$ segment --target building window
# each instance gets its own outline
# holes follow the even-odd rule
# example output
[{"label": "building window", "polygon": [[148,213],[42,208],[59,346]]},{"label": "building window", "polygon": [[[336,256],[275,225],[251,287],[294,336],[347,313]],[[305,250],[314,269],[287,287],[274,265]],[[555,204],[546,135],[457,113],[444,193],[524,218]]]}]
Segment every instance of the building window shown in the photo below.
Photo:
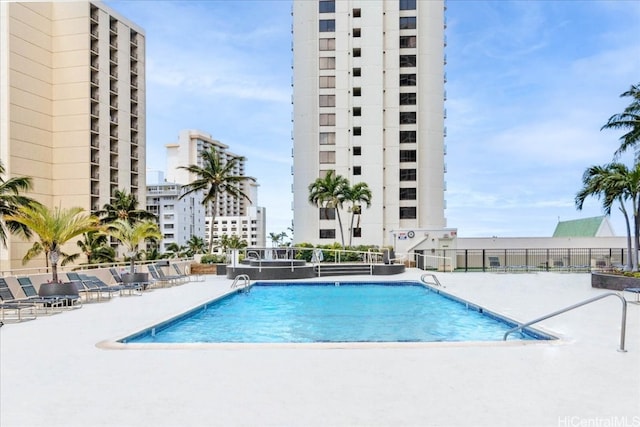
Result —
[{"label": "building window", "polygon": [[336,215],[335,214],[335,208],[320,208],[319,211],[319,219],[322,220],[331,220],[335,219]]},{"label": "building window", "polygon": [[416,174],[416,169],[400,169],[400,181],[416,181],[417,173]]},{"label": "building window", "polygon": [[334,18],[329,20],[319,20],[319,31],[322,32],[335,32],[335,22]]},{"label": "building window", "polygon": [[361,107],[354,107],[353,110],[353,116],[361,116]]},{"label": "building window", "polygon": [[335,38],[320,38],[319,41],[319,50],[322,51],[335,51]]},{"label": "building window", "polygon": [[361,127],[354,127],[353,130],[353,135],[356,136],[360,136],[362,133]]},{"label": "building window", "polygon": [[322,88],[335,88],[335,76],[320,76],[319,79],[319,87]]},{"label": "building window", "polygon": [[330,69],[335,69],[335,57],[320,57],[319,60],[319,67],[321,70]]},{"label": "building window", "polygon": [[336,140],[335,136],[335,132],[321,132],[319,135],[319,144],[322,145],[335,145],[335,140]]},{"label": "building window", "polygon": [[400,67],[415,67],[416,65],[416,55],[400,55]]},{"label": "building window", "polygon": [[402,162],[416,162],[417,158],[416,150],[400,150],[399,155],[399,161]]},{"label": "building window", "polygon": [[416,194],[417,196],[416,188],[400,188],[399,197],[400,200],[416,200]]},{"label": "building window", "polygon": [[319,162],[322,164],[335,164],[335,151],[320,151],[319,154]]},{"label": "building window", "polygon": [[360,87],[357,87],[353,88],[353,96],[361,96],[361,89]]},{"label": "building window", "polygon": [[360,77],[361,75],[361,68],[353,68],[353,70],[352,72],[354,77]]},{"label": "building window", "polygon": [[416,0],[400,0],[399,4],[400,8],[400,10],[415,10],[416,8]]},{"label": "building window", "polygon": [[319,95],[319,106],[322,107],[335,107],[335,95]]},{"label": "building window", "polygon": [[355,228],[353,228],[353,237],[361,237],[362,235],[362,229],[359,227]]},{"label": "building window", "polygon": [[352,12],[353,17],[361,17],[361,9],[359,8],[354,8]]},{"label": "building window", "polygon": [[335,11],[335,0],[320,0],[319,3],[319,13],[334,13]]},{"label": "building window", "polygon": [[361,175],[361,166],[354,166],[353,169],[353,175]]},{"label": "building window", "polygon": [[400,124],[416,124],[417,120],[417,117],[416,112],[400,112],[399,115],[400,120]]},{"label": "building window", "polygon": [[353,155],[356,156],[360,156],[361,154],[361,147],[359,146],[354,146],[353,149]]},{"label": "building window", "polygon": [[353,48],[353,57],[361,57],[361,48]]},{"label": "building window", "polygon": [[416,219],[417,215],[417,211],[416,207],[400,207],[399,210],[400,219]]},{"label": "building window", "polygon": [[359,28],[354,28],[353,31],[353,37],[357,37],[357,38],[361,37],[361,29]]},{"label": "building window", "polygon": [[416,29],[416,17],[400,17],[400,29]]},{"label": "building window", "polygon": [[319,232],[319,237],[322,239],[335,239],[335,234],[336,236],[335,229],[320,229]]},{"label": "building window", "polygon": [[417,132],[415,131],[400,131],[400,143],[416,143],[417,141]]},{"label": "building window", "polygon": [[416,93],[400,93],[399,96],[399,101],[400,105],[416,105],[417,96]]},{"label": "building window", "polygon": [[322,126],[335,126],[335,114],[333,113],[323,113],[319,115],[319,125]]},{"label": "building window", "polygon": [[400,86],[416,86],[416,74],[400,74]]},{"label": "building window", "polygon": [[415,48],[416,46],[416,36],[400,36],[400,48]]}]

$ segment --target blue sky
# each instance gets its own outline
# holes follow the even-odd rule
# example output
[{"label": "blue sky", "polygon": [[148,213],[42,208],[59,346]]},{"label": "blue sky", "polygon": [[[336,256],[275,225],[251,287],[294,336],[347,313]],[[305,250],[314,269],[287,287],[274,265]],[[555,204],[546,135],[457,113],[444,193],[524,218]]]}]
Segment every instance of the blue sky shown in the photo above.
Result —
[{"label": "blue sky", "polygon": [[[611,162],[620,135],[614,131],[599,131],[609,117],[625,108],[630,100],[618,97],[632,84],[640,82],[640,1],[471,1],[449,0],[447,4],[446,165],[448,226],[458,228],[460,237],[491,236],[551,236],[558,221],[601,215],[599,201],[589,199],[581,213],[575,210],[573,198],[581,186],[582,173],[590,165]],[[147,44],[147,167],[165,170],[165,144],[176,140],[181,129],[199,129],[230,146],[230,151],[248,158],[247,171],[261,183],[258,204],[267,208],[267,232],[286,231],[292,217],[291,136],[291,2],[282,0],[224,1],[107,1],[108,5],[145,29]],[[615,211],[610,219],[618,235],[626,233],[621,215]],[[630,164],[631,155],[622,158]]]}]

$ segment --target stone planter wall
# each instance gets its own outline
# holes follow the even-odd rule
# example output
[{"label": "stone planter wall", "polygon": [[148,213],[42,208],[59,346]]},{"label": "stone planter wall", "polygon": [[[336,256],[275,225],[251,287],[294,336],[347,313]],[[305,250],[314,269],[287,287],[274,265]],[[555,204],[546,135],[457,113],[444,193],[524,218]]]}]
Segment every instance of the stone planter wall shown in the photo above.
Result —
[{"label": "stone planter wall", "polygon": [[592,273],[591,278],[591,283],[593,288],[597,288],[621,291],[627,288],[636,288],[640,287],[640,278],[626,277],[627,276],[600,273]]}]

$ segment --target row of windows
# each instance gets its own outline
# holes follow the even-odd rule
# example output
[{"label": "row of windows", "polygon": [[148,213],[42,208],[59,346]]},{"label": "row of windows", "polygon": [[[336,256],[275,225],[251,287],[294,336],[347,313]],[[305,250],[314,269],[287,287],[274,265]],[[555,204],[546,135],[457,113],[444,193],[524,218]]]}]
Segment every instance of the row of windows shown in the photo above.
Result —
[{"label": "row of windows", "polygon": [[[336,233],[335,229],[320,229],[319,232],[319,236],[322,240],[323,238],[330,239],[335,239],[336,235]],[[361,228],[354,228],[352,229],[353,233],[353,237],[362,237],[361,234]]]},{"label": "row of windows", "polygon": [[[319,145],[335,145],[336,141],[336,132],[319,132]],[[417,131],[399,131],[399,143],[417,143]],[[321,114],[321,126],[322,124],[323,116],[329,116],[324,118],[324,120],[333,121],[335,124],[335,114]],[[355,146],[353,149],[353,155],[361,155],[361,147]],[[358,134],[361,134],[361,127],[357,127],[353,129],[358,129],[359,129]]]},{"label": "row of windows", "polygon": [[[319,38],[319,51],[335,51],[335,38]],[[400,48],[415,48],[417,45],[417,36],[400,36],[399,45]],[[415,55],[401,55],[401,64],[405,61],[411,61],[412,59],[409,57],[413,57],[413,61],[413,65],[401,65],[402,66],[415,66]],[[353,56],[361,56],[361,50],[357,48],[353,50],[355,55]],[[359,29],[354,29],[354,37],[356,33],[355,30],[357,30],[358,38],[360,35]],[[356,49],[359,53],[356,55]]]}]

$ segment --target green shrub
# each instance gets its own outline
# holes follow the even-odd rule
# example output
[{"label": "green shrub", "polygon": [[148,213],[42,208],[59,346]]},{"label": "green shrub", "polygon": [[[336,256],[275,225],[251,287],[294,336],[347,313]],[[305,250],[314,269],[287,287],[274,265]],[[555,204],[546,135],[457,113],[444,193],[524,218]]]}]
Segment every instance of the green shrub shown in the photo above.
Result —
[{"label": "green shrub", "polygon": [[201,257],[201,263],[204,264],[214,264],[225,263],[226,261],[226,256],[224,255],[212,254],[206,254]]}]

